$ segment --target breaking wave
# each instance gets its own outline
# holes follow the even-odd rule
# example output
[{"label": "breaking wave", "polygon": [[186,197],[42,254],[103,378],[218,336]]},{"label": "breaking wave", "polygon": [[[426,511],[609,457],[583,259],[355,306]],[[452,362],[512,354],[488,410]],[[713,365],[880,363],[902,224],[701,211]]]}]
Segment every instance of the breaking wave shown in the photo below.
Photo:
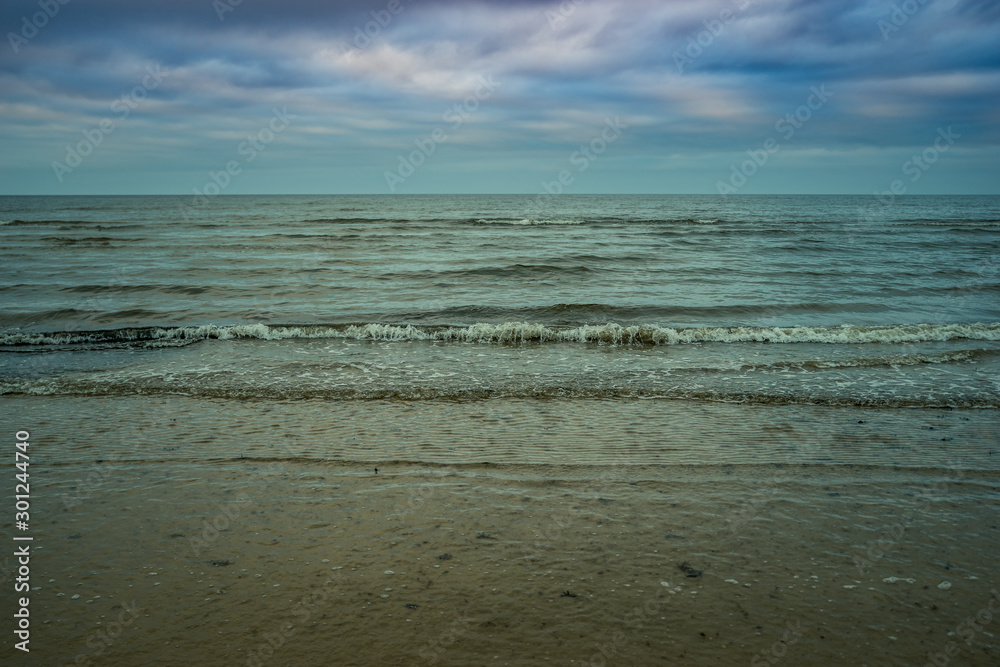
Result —
[{"label": "breaking wave", "polygon": [[550,326],[523,322],[506,322],[501,324],[481,323],[463,326],[364,323],[317,325],[281,325],[247,324],[223,326],[212,324],[182,327],[142,327],[87,331],[35,332],[9,332],[0,334],[0,346],[35,346],[121,343],[126,344],[245,339],[272,341],[291,339],[340,339],[386,341],[433,341],[489,344],[494,343],[591,343],[634,346],[710,343],[760,343],[897,344],[962,340],[1000,341],[1000,322],[963,324],[926,324],[869,326],[849,325],[833,326],[755,327],[749,326],[727,327],[674,328],[655,325],[622,326],[614,323],[569,327]]}]

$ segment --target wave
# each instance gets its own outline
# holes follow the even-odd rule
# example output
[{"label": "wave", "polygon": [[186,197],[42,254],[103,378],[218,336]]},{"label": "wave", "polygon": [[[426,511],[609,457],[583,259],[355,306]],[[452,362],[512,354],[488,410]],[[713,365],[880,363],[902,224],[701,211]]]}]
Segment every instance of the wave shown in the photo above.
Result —
[{"label": "wave", "polygon": [[119,342],[129,344],[148,342],[252,339],[270,341],[293,339],[339,339],[385,341],[432,341],[492,344],[497,343],[593,343],[629,346],[674,345],[705,343],[760,343],[783,344],[808,343],[841,344],[892,344],[965,340],[1000,341],[1000,323],[887,325],[875,326],[844,325],[836,326],[755,327],[751,326],[727,327],[672,328],[655,325],[622,326],[614,323],[563,327],[523,322],[506,322],[501,324],[480,323],[464,326],[365,323],[352,324],[288,325],[246,324],[223,326],[213,324],[178,327],[142,327],[86,331],[40,332],[9,332],[0,334],[0,346],[40,346]]},{"label": "wave", "polygon": [[1000,409],[1000,395],[987,391],[908,393],[901,394],[872,392],[856,394],[802,387],[757,386],[707,387],[697,383],[683,382],[670,386],[648,386],[644,384],[552,378],[535,379],[529,382],[499,382],[480,385],[459,384],[421,385],[394,382],[371,385],[348,383],[333,386],[288,379],[255,377],[252,381],[195,373],[170,373],[163,376],[124,376],[113,373],[0,381],[0,395],[117,397],[124,396],[183,396],[191,398],[253,400],[416,401],[475,401],[497,399],[596,399],[669,400],[768,405],[808,405],[850,407]]},{"label": "wave", "polygon": [[949,227],[956,231],[964,231],[973,230],[977,228],[987,229],[995,231],[997,227],[1000,227],[1000,220],[988,218],[953,219],[944,218],[939,219],[909,220],[895,220],[891,224],[904,227]]},{"label": "wave", "polygon": [[482,225],[508,225],[523,226],[546,225],[622,224],[643,225],[712,225],[729,222],[744,222],[741,220],[729,220],[715,217],[695,218],[691,217],[675,218],[658,218],[619,216],[593,216],[583,219],[570,217],[566,218],[552,217],[523,216],[523,217],[478,218],[468,219],[466,222]]},{"label": "wave", "polygon": [[342,218],[313,218],[300,220],[304,223],[329,224],[366,224],[370,223],[387,224],[399,224],[416,222],[410,218],[389,218],[355,217],[344,217]]},{"label": "wave", "polygon": [[0,221],[0,226],[7,227],[41,227],[56,228],[69,231],[76,231],[85,226],[88,230],[101,231],[111,230],[116,231],[140,229],[153,226],[151,223],[145,223],[132,220],[125,221],[107,220],[27,220],[16,219]]},{"label": "wave", "polygon": [[84,225],[117,224],[112,221],[95,221],[73,220],[27,220],[16,219],[9,221],[5,221],[4,224],[10,226],[30,226],[53,225],[70,225],[75,226]]},{"label": "wave", "polygon": [[[855,368],[870,368],[912,366],[926,364],[943,364],[991,359],[1000,355],[1000,351],[984,349],[968,349],[937,353],[900,354],[879,356],[868,356],[851,359],[835,360],[807,360],[760,364],[745,364],[736,369],[742,373],[753,371],[781,371],[801,369],[818,371]],[[697,371],[727,371],[730,369],[701,368]]]},{"label": "wave", "polygon": [[596,267],[589,267],[582,264],[566,265],[544,262],[530,264],[520,263],[508,265],[491,265],[464,269],[444,270],[394,271],[383,274],[388,278],[395,280],[460,280],[474,277],[501,278],[533,277],[584,274],[601,270]]},{"label": "wave", "polygon": [[[754,219],[741,216],[727,217],[676,217],[595,215],[579,217],[529,212],[518,216],[506,217],[381,217],[373,216],[301,218],[293,222],[309,225],[377,225],[438,224],[520,226],[541,226],[622,225],[674,227],[717,227],[719,233],[761,233],[773,231],[785,233],[807,226],[820,231],[833,231],[846,228],[858,233],[873,231],[869,223],[850,218],[839,218],[804,220],[788,219]],[[98,229],[121,229],[149,226],[155,224],[132,220],[116,220],[42,219],[38,220],[0,219],[0,226],[61,226],[65,228],[91,227]],[[882,222],[902,227],[947,227],[959,232],[978,231],[995,231],[1000,221],[991,218],[953,219],[887,219]],[[231,223],[188,220],[192,226],[202,228],[224,227]],[[243,215],[241,222],[251,219]]]},{"label": "wave", "polygon": [[301,223],[336,224],[356,224],[363,223],[398,224],[443,223],[480,225],[525,226],[567,225],[572,226],[598,224],[668,225],[672,224],[683,225],[711,225],[728,222],[741,223],[746,221],[739,219],[726,219],[715,217],[696,218],[692,217],[670,218],[657,218],[629,216],[605,216],[569,217],[549,216],[529,213],[521,216],[507,217],[437,218],[377,218],[367,217],[309,218],[300,220]]},{"label": "wave", "polygon": [[[487,217],[442,219],[438,218],[431,219],[421,218],[382,218],[360,217],[338,217],[336,218],[310,218],[299,221],[308,224],[356,224],[375,223],[379,224],[434,223],[461,223],[481,225],[519,225],[523,226],[534,225],[576,225],[585,224],[585,220],[573,219],[518,217],[509,217],[491,218]],[[624,222],[629,220],[617,218],[613,221]]]},{"label": "wave", "polygon": [[476,224],[487,225],[514,225],[523,226],[546,225],[579,225],[584,224],[583,220],[569,218],[565,219],[554,218],[552,219],[538,218],[476,218],[469,221]]},{"label": "wave", "polygon": [[1000,350],[979,348],[977,349],[963,349],[937,353],[924,353],[873,355],[839,359],[799,359],[737,365],[694,366],[673,368],[669,370],[670,376],[735,375],[746,376],[747,373],[764,374],[784,373],[790,371],[806,371],[819,373],[847,369],[897,369],[901,367],[922,365],[988,361],[1000,357]]}]

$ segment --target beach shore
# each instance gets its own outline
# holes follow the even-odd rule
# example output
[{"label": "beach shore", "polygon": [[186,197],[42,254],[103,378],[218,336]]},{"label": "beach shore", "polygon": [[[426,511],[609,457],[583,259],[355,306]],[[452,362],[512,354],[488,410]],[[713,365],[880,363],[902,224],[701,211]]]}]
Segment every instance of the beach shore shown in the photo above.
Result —
[{"label": "beach shore", "polygon": [[[925,664],[938,653],[955,665],[994,665],[1000,660],[996,640],[1000,582],[996,573],[998,479],[992,411],[908,411],[635,402],[486,401],[475,403],[251,403],[212,405],[179,397],[114,398],[48,397],[43,414],[31,397],[6,397],[5,411],[33,424],[32,664],[378,665]],[[947,457],[912,439],[920,434],[948,445]],[[866,432],[854,442],[843,433],[848,418]],[[336,425],[360,435],[354,444],[341,437]]]}]

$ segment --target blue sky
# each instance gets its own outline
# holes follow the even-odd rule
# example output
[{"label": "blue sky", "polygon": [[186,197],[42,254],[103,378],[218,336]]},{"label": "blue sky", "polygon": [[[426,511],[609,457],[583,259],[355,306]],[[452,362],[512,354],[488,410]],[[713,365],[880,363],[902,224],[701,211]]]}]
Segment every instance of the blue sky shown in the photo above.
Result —
[{"label": "blue sky", "polygon": [[329,1],[167,0],[13,0],[0,6],[0,194],[186,194],[217,187],[222,193],[540,193],[546,189],[574,193],[713,193],[729,188],[741,193],[874,193],[901,182],[907,193],[1000,193],[1000,2],[981,0],[872,1],[712,0],[667,2],[624,0],[434,2],[427,0]]}]

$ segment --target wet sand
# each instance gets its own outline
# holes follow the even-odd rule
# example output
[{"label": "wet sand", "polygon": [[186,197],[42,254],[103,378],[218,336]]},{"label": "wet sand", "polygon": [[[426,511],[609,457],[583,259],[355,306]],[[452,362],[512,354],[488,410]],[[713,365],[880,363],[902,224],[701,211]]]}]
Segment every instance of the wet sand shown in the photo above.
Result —
[{"label": "wet sand", "polygon": [[[383,665],[925,664],[936,653],[956,666],[1000,663],[1000,584],[996,570],[1000,474],[991,467],[993,412],[781,411],[700,405],[686,416],[688,428],[649,434],[653,406],[683,424],[683,408],[648,402],[591,405],[569,416],[553,401],[431,405],[367,404],[366,428],[378,433],[405,433],[427,423],[440,450],[418,462],[394,455],[390,434],[383,446],[340,447],[336,434],[304,434],[321,405],[239,404],[259,413],[252,425],[245,414],[172,397],[140,403],[79,398],[47,399],[47,416],[32,412],[30,398],[5,399],[5,412],[36,423],[33,479],[32,652],[25,664],[50,665]],[[809,417],[830,426],[847,413],[863,422],[903,423],[952,449],[937,453],[896,428],[871,429],[854,450],[836,427],[814,432],[808,447],[789,453],[787,437],[761,435],[741,449],[719,434],[713,461],[693,466],[672,446],[685,440],[709,452],[710,445],[693,427],[706,428],[704,410],[712,412],[714,432],[745,435]],[[522,416],[543,408],[562,424],[543,444],[544,420]],[[363,406],[325,404],[329,421],[342,423]],[[474,461],[492,437],[507,444],[496,462]],[[277,444],[287,433],[261,426],[271,419],[302,435],[287,448]],[[632,409],[650,415],[644,426],[628,426]],[[578,434],[603,423],[601,435],[585,442]],[[901,457],[894,464],[874,465],[877,454]],[[584,464],[568,465],[574,441]],[[9,642],[0,653],[5,663],[16,658]],[[129,426],[115,410],[137,410]],[[519,447],[531,461],[516,463]],[[600,450],[618,453],[602,462]],[[660,463],[642,462],[658,452]]]}]

